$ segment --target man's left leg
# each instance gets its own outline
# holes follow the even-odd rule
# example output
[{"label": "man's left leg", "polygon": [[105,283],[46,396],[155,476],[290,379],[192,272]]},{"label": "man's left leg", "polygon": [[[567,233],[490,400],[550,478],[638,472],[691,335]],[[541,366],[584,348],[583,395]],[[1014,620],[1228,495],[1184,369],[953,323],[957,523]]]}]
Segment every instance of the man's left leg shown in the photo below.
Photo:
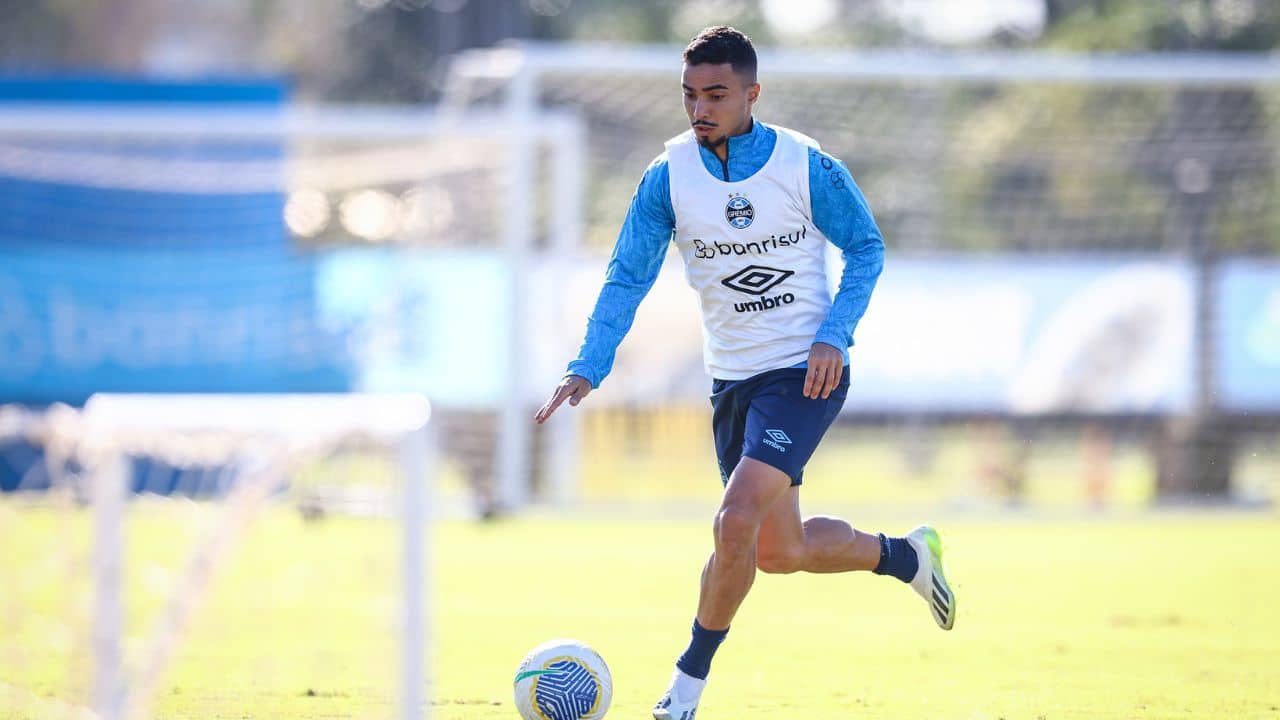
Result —
[{"label": "man's left leg", "polygon": [[946,578],[942,561],[942,546],[937,531],[926,525],[919,526],[903,537],[889,537],[882,533],[872,534],[858,530],[840,518],[817,516],[801,519],[798,500],[800,486],[793,486],[779,501],[762,524],[758,537],[756,558],[758,568],[765,573],[830,573],[867,570],[883,575],[890,575],[909,584],[925,600],[936,623],[946,631],[953,627],[956,614],[955,594]]},{"label": "man's left leg", "polygon": [[860,531],[841,518],[818,516],[802,519],[798,500],[803,470],[841,408],[849,385],[847,367],[839,385],[826,400],[802,397],[803,377],[797,373],[784,374],[765,392],[759,393],[752,401],[743,432],[743,462],[756,459],[792,479],[790,488],[761,524],[756,553],[758,569],[774,573],[806,572],[826,573],[868,570],[906,582],[925,600],[936,623],[946,631],[955,624],[956,599],[943,570],[941,541],[935,529],[923,524],[902,537]]},{"label": "man's left leg", "polygon": [[764,573],[792,573],[800,571],[814,573],[831,573],[875,570],[880,563],[881,544],[878,536],[857,530],[843,519],[824,516],[813,516],[802,520],[799,505],[799,486],[791,486],[783,497],[779,499],[762,525],[758,537],[757,566]]}]

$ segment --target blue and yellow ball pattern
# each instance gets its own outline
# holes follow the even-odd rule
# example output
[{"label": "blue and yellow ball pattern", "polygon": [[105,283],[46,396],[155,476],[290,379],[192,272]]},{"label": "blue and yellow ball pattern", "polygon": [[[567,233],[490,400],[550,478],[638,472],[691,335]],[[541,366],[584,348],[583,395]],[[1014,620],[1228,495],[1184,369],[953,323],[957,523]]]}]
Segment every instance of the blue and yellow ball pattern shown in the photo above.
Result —
[{"label": "blue and yellow ball pattern", "polygon": [[535,648],[523,659],[516,673],[514,686],[516,706],[524,720],[600,720],[609,708],[612,692],[612,680],[609,669],[599,654],[586,645],[576,640],[562,639],[547,642]]},{"label": "blue and yellow ball pattern", "polygon": [[569,657],[550,662],[546,668],[555,672],[537,676],[532,685],[534,704],[547,720],[578,720],[593,713],[597,708],[600,697],[599,679],[587,668]]}]

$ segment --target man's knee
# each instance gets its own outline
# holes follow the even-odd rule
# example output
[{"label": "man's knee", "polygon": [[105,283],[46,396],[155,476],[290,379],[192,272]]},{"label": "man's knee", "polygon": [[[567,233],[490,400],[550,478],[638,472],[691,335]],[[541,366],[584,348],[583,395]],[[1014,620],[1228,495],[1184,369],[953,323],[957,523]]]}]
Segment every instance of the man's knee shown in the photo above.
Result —
[{"label": "man's knee", "polygon": [[715,518],[714,529],[717,551],[736,554],[747,551],[755,542],[761,519],[751,509],[737,505],[726,505],[721,507]]},{"label": "man's knee", "polygon": [[745,457],[734,470],[721,505],[714,522],[714,533],[718,552],[740,556],[750,552],[754,546],[761,526],[777,499],[789,486],[789,479],[784,473],[760,462]]}]

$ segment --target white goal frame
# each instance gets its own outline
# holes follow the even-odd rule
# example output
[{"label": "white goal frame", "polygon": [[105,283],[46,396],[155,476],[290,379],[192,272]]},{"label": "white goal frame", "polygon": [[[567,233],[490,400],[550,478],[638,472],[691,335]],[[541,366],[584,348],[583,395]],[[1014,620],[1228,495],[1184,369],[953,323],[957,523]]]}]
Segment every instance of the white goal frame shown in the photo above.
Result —
[{"label": "white goal frame", "polygon": [[[397,633],[400,649],[399,718],[421,718],[429,709],[422,687],[426,677],[425,650],[430,635],[427,618],[428,509],[434,449],[426,428],[432,411],[427,398],[417,394],[277,395],[199,395],[96,394],[87,402],[75,432],[86,462],[93,513],[93,709],[102,720],[133,720],[145,716],[158,667],[142,668],[136,688],[125,673],[122,655],[124,520],[128,490],[127,452],[162,447],[166,437],[198,438],[230,454],[255,448],[272,448],[238,481],[239,505],[227,509],[233,521],[250,514],[273,480],[288,470],[290,458],[304,458],[346,439],[375,439],[397,450],[402,477],[401,604]],[[172,600],[163,626],[170,637],[188,609],[190,601]],[[148,665],[164,663],[172,637],[159,639]],[[205,552],[192,567],[212,566],[216,548]]]},{"label": "white goal frame", "polygon": [[[759,51],[760,66],[766,76],[853,79],[911,82],[1061,81],[1074,83],[1159,85],[1163,84],[1228,86],[1237,84],[1254,85],[1280,81],[1280,58],[1264,53],[1078,53],[1034,50],[1014,51],[853,50],[840,48],[766,49]],[[597,44],[555,44],[534,42],[493,50],[470,50],[459,54],[450,69],[454,79],[501,79],[510,81],[509,106],[527,111],[534,107],[540,75],[570,71],[578,75],[670,75],[674,93],[682,46],[643,45],[622,47]]]}]

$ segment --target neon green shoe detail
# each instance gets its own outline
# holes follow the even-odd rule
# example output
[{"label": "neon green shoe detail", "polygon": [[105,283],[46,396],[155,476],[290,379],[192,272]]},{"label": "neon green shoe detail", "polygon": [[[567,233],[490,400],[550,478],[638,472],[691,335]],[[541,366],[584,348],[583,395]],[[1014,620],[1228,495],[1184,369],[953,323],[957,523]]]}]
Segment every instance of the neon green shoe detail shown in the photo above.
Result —
[{"label": "neon green shoe detail", "polygon": [[907,536],[908,541],[916,551],[919,565],[916,575],[910,583],[915,591],[925,600],[936,623],[944,630],[951,630],[955,623],[957,602],[955,592],[947,580],[943,560],[943,550],[940,537],[936,530],[929,526],[923,525],[912,530]]}]

